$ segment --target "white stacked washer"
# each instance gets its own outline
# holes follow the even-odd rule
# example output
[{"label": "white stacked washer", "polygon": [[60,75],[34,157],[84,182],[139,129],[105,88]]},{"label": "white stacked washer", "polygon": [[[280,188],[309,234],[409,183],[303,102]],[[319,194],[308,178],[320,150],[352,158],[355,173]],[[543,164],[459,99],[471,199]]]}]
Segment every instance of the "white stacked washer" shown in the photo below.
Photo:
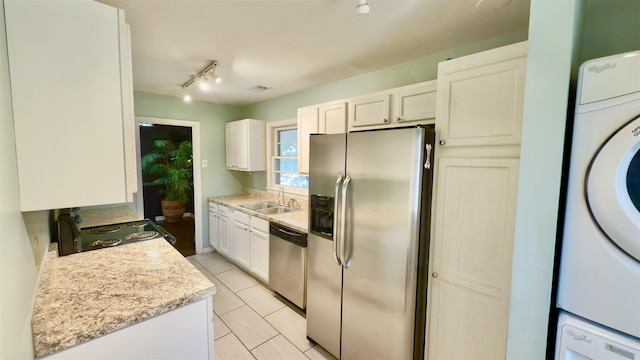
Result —
[{"label": "white stacked washer", "polygon": [[[636,342],[640,337],[640,51],[587,61],[580,67],[568,184],[567,202],[558,288],[557,306],[566,311],[625,334]],[[563,335],[559,328],[558,335]]]}]

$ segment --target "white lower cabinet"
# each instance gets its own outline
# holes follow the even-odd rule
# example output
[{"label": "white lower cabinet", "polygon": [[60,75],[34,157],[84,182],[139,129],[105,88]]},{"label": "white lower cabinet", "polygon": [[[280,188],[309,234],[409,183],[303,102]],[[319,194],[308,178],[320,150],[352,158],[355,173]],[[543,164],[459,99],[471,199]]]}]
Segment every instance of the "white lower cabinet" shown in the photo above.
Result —
[{"label": "white lower cabinet", "polygon": [[218,204],[218,218],[217,216],[218,224],[218,247],[216,250],[221,254],[229,256],[230,252],[230,239],[231,233],[230,210],[226,207]]},{"label": "white lower cabinet", "polygon": [[97,338],[43,358],[53,360],[104,359],[214,359],[213,328],[213,302],[211,296],[195,302]]},{"label": "white lower cabinet", "polygon": [[210,244],[219,253],[238,265],[249,271],[267,284],[269,280],[269,221],[250,215],[241,211],[234,211],[225,206],[213,203],[209,203],[210,215]]},{"label": "white lower cabinet", "polygon": [[209,240],[210,246],[217,250],[219,249],[219,224],[218,217],[219,219],[218,204],[210,202],[209,205]]},{"label": "white lower cabinet", "polygon": [[250,223],[250,215],[235,210],[233,218],[231,258],[238,264],[247,269],[250,269],[251,255],[251,250]]},{"label": "white lower cabinet", "polygon": [[251,266],[250,270],[257,276],[268,283],[269,281],[269,222],[265,220],[251,216],[251,223],[250,235],[251,239]]}]

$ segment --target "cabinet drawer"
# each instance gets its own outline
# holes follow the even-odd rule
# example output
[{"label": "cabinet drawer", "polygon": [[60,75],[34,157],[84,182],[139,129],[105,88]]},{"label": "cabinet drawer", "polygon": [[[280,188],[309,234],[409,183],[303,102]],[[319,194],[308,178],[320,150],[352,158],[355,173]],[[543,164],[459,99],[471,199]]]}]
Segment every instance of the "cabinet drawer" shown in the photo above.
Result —
[{"label": "cabinet drawer", "polygon": [[223,216],[228,217],[229,215],[229,208],[225,206],[219,205],[218,206],[218,211],[220,216]]},{"label": "cabinet drawer", "polygon": [[216,203],[210,202],[209,203],[209,211],[212,212],[218,212],[218,205]]},{"label": "cabinet drawer", "polygon": [[250,225],[250,220],[251,216],[250,215],[240,211],[235,211],[234,214],[234,219],[235,221],[248,226]]},{"label": "cabinet drawer", "polygon": [[269,222],[266,220],[253,216],[251,218],[251,229],[254,230],[258,230],[265,233],[269,234]]}]

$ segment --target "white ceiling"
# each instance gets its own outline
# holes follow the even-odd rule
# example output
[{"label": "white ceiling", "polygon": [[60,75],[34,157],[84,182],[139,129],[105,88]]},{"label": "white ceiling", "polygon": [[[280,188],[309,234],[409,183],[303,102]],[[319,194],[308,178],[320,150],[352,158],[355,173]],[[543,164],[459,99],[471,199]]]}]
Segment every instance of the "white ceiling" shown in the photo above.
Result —
[{"label": "white ceiling", "polygon": [[[124,9],[127,23],[131,26],[134,88],[139,91],[178,96],[182,93],[179,87],[213,60],[220,62],[216,71],[224,81],[205,94],[193,86],[189,87],[192,98],[224,104],[243,105],[259,102],[333,81],[508,33],[527,30],[530,0],[410,0],[368,0],[372,12],[365,15],[356,15],[357,0],[98,0],[103,3]],[[260,94],[246,90],[258,85],[270,88]]]}]

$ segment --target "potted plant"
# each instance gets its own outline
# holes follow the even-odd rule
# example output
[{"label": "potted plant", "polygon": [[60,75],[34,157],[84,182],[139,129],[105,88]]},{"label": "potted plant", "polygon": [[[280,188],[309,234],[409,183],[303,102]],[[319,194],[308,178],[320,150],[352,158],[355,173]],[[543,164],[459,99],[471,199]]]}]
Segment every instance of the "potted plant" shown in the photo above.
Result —
[{"label": "potted plant", "polygon": [[193,185],[192,176],[193,169],[192,152],[192,143],[188,140],[184,141],[177,146],[170,140],[155,140],[153,144],[153,150],[142,157],[141,162],[142,170],[143,174],[149,174],[155,176],[153,183],[162,185],[160,190],[162,211],[166,222],[176,222],[181,220],[185,211],[185,205],[189,199]]}]

